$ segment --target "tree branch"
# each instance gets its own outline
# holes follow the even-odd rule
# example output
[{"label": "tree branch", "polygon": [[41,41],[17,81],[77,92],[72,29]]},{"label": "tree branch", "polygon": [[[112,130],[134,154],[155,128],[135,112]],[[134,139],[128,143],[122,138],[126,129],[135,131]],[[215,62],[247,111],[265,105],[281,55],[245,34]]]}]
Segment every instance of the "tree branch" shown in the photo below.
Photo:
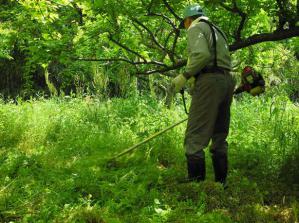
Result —
[{"label": "tree branch", "polygon": [[283,0],[276,0],[279,10],[278,12],[279,22],[278,26],[277,28],[279,29],[283,29],[284,24],[287,22],[286,15],[287,15],[285,11],[284,4],[285,6],[285,1]]},{"label": "tree branch", "polygon": [[270,41],[277,41],[285,39],[299,36],[299,27],[297,26],[298,27],[293,27],[289,29],[285,30],[278,30],[272,33],[267,33],[257,34],[250,37],[245,40],[233,43],[230,47],[229,46],[230,51],[235,51],[239,49],[244,48],[249,46],[254,45],[258,43]]},{"label": "tree branch", "polygon": [[114,42],[114,43],[127,51],[135,55],[140,58],[144,61],[146,62],[147,61],[145,57],[144,57],[140,54],[137,52],[124,45],[114,39],[113,40],[112,34],[109,34],[109,37],[108,37],[110,41]]},{"label": "tree branch", "polygon": [[145,62],[137,61],[133,61],[126,58],[72,58],[73,60],[84,61],[107,62],[124,62],[128,63],[132,65],[153,65],[162,67],[166,68],[169,67],[165,64],[158,61],[143,61]]},{"label": "tree branch", "polygon": [[220,7],[221,6],[228,11],[233,12],[231,13],[238,14],[241,18],[241,20],[239,24],[238,28],[235,33],[235,37],[234,37],[236,41],[240,41],[241,39],[241,33],[243,29],[248,15],[241,10],[237,5],[237,4],[236,0],[233,0],[233,8],[231,8],[226,5],[222,2],[220,3]]},{"label": "tree branch", "polygon": [[91,58],[73,58],[74,60],[81,61],[94,62],[92,61],[97,62],[125,62],[130,64],[135,65],[143,64],[145,62],[136,62],[129,60],[125,58],[105,58],[101,59]]},{"label": "tree branch", "polygon": [[83,19],[83,14],[82,9],[76,4],[78,3],[72,2],[71,3],[71,4],[78,14],[79,16],[79,25],[82,26],[84,24]]},{"label": "tree branch", "polygon": [[[131,20],[140,26],[147,31],[155,45],[157,45],[160,50],[168,55],[172,62],[174,62],[174,52],[169,50],[168,48],[167,50],[167,46],[162,46],[164,45],[160,44],[151,30],[141,22],[135,18],[131,18]],[[178,35],[175,39],[175,43],[173,44],[176,44],[176,39],[177,41]]]},{"label": "tree branch", "polygon": [[[258,43],[269,41],[277,41],[293,37],[295,37],[299,36],[299,27],[296,27],[290,30],[278,31],[271,33],[266,33],[254,35],[250,37],[245,40],[237,42],[229,46],[230,51],[235,51],[242,48],[257,44]],[[166,67],[162,69],[151,70],[147,71],[142,71],[137,74],[145,74],[147,75],[157,73],[165,73],[169,71],[178,69],[186,65],[187,64],[187,60],[181,60],[171,66]]]},{"label": "tree branch", "polygon": [[149,12],[148,12],[147,16],[153,16],[162,17],[168,24],[172,26],[173,29],[177,29],[177,27],[173,21],[168,17],[165,15],[157,13]]},{"label": "tree branch", "polygon": [[[151,70],[147,71],[140,71],[136,74],[141,74],[148,75],[156,73],[161,73],[165,74],[166,72],[178,69],[186,65],[187,64],[187,60],[182,60],[180,61],[179,61],[175,64],[171,65],[173,66],[168,66],[162,69]],[[168,76],[170,76],[169,74]]]},{"label": "tree branch", "polygon": [[131,18],[131,20],[140,26],[147,31],[150,36],[152,40],[155,44],[156,45],[163,51],[167,53],[168,51],[165,47],[160,44],[151,30],[141,22],[135,18]]},{"label": "tree branch", "polygon": [[168,0],[163,0],[163,2],[166,7],[175,18],[180,21],[183,19],[177,15],[173,9],[169,4],[167,1]]},{"label": "tree branch", "polygon": [[177,46],[178,39],[180,35],[180,30],[178,29],[175,30],[175,35],[172,48],[172,54],[175,55],[176,46]]},{"label": "tree branch", "polygon": [[155,13],[151,12],[151,9],[152,5],[150,5],[149,9],[148,7],[148,12],[147,16],[155,16],[163,18],[163,20],[171,26],[173,30],[167,35],[165,42],[165,46],[167,46],[170,38],[173,34],[174,33],[175,33],[174,40],[172,44],[172,48],[170,52],[169,50],[168,53],[170,59],[174,64],[175,62],[175,50],[179,36],[180,36],[180,31],[175,24],[170,18],[163,14],[157,13]]}]

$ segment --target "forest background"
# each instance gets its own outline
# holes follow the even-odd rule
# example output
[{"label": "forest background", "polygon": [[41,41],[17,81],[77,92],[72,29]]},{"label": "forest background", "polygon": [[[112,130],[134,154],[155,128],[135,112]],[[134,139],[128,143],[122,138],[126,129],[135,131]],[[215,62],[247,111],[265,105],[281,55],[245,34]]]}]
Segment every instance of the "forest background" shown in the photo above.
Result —
[{"label": "forest background", "polygon": [[[77,222],[294,222],[298,222],[299,206],[299,175],[299,113],[298,109],[299,91],[299,23],[299,3],[295,0],[228,0],[224,1],[142,0],[0,0],[0,145],[1,151],[0,170],[0,220],[4,222]],[[212,168],[209,162],[209,180],[201,184],[177,185],[175,180],[186,173],[182,147],[184,124],[143,146],[137,152],[123,158],[112,166],[107,166],[104,158],[108,158],[146,137],[185,117],[180,98],[175,96],[171,110],[166,107],[169,84],[172,78],[182,72],[186,63],[186,31],[177,29],[185,5],[195,2],[201,4],[211,20],[225,31],[228,37],[233,60],[233,75],[239,83],[241,69],[247,65],[252,66],[266,78],[266,94],[254,98],[244,94],[235,98],[232,108],[232,122],[230,138],[230,188],[226,191],[213,182]]]}]

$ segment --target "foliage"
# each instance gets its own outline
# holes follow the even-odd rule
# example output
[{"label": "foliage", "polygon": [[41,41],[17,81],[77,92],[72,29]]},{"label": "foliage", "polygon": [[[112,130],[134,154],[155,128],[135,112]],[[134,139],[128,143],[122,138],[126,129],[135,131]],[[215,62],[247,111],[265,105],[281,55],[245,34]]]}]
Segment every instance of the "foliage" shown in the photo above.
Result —
[{"label": "foliage", "polygon": [[[229,188],[224,191],[221,185],[213,182],[212,165],[207,151],[208,171],[208,181],[201,183],[178,184],[177,180],[185,175],[185,163],[182,142],[185,125],[181,125],[116,161],[107,165],[107,159],[139,141],[181,119],[185,116],[181,105],[173,110],[166,110],[162,104],[154,99],[137,96],[126,99],[116,99],[104,101],[92,97],[74,98],[69,97],[26,101],[18,100],[18,104],[1,102],[0,111],[0,146],[1,150],[0,181],[0,219],[4,222],[294,222],[298,217],[298,182],[295,177],[298,167],[299,129],[298,108],[294,105],[282,94],[272,96],[254,98],[243,96],[235,100],[232,109],[231,133],[229,138],[230,148],[230,161]],[[286,169],[290,159],[293,160],[291,169]]]},{"label": "foliage", "polygon": [[[178,184],[178,179],[185,176],[185,164],[182,143],[185,124],[179,126],[114,162],[107,163],[107,159],[158,131],[185,117],[181,103],[176,99],[177,108],[168,111],[163,105],[170,77],[179,73],[185,62],[185,32],[177,29],[180,14],[187,2],[182,0],[173,1],[141,0],[108,1],[94,0],[71,1],[67,0],[0,0],[0,94],[4,96],[0,103],[0,222],[213,222],[298,222],[299,181],[298,177],[299,143],[298,82],[298,38],[287,39],[293,34],[280,39],[276,37],[298,29],[298,7],[296,1],[266,0],[199,1],[207,15],[227,33],[233,58],[234,76],[239,79],[241,68],[250,64],[263,74],[267,83],[267,94],[258,98],[252,98],[245,94],[237,97],[233,104],[230,137],[230,163],[229,188],[225,190],[213,180],[211,160],[208,159],[208,180],[203,183]],[[266,40],[283,40],[279,42],[262,42]],[[263,43],[254,46],[256,40]]]},{"label": "foliage", "polygon": [[[187,2],[181,0],[177,1],[155,0],[125,0],[119,6],[119,1],[85,0],[79,1],[57,0],[22,0],[18,1],[2,0],[0,12],[0,65],[1,71],[0,93],[7,98],[21,96],[27,99],[34,96],[51,94],[49,81],[54,85],[59,95],[84,94],[100,94],[104,97],[126,97],[133,92],[145,90],[156,94],[158,98],[165,94],[165,83],[168,79],[164,76],[174,76],[185,63],[185,32],[177,29],[181,13]],[[275,38],[276,34],[286,32],[290,29],[298,30],[296,4],[294,0],[286,1],[263,0],[247,1],[240,0],[224,1],[212,0],[214,1],[199,1],[208,16],[227,33],[231,46],[241,50],[234,53],[234,58],[238,58],[235,69],[241,70],[241,65],[248,63],[264,67],[273,61],[277,62],[277,58],[284,58],[283,61],[295,61],[293,56],[298,50],[298,39],[290,39],[275,44],[271,42],[249,48],[251,39],[263,34],[272,35],[269,40],[280,40]],[[290,95],[297,97],[295,76],[285,82],[291,89]],[[267,73],[274,73],[274,79],[281,78],[280,71],[267,69]],[[293,74],[291,67],[284,67],[283,73]],[[141,74],[158,73],[150,78]],[[48,81],[46,81],[46,72],[44,67],[48,68]],[[130,84],[136,82],[134,75],[138,76],[137,85]],[[99,79],[107,84],[97,85]],[[276,53],[264,55],[272,49]],[[286,35],[285,39],[292,36]],[[99,67],[96,72],[95,66]]]}]

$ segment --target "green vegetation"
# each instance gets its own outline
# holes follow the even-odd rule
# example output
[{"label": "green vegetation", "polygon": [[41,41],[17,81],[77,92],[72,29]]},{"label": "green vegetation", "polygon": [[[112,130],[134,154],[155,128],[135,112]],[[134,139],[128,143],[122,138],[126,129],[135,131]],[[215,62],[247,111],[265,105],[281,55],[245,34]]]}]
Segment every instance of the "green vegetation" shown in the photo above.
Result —
[{"label": "green vegetation", "polygon": [[185,117],[181,105],[172,110],[168,110],[151,98],[137,97],[126,99],[115,99],[104,102],[94,98],[54,98],[50,100],[43,100],[13,103],[1,104],[0,111],[1,164],[0,179],[0,218],[2,222],[16,221],[25,222],[293,222],[298,221],[299,199],[298,179],[299,135],[299,110],[284,96],[254,98],[245,96],[233,102],[230,141],[230,157],[229,188],[224,191],[221,185],[213,182],[213,174],[210,159],[208,165],[208,180],[203,183],[179,184],[178,179],[185,176],[185,159],[182,147],[184,124],[174,129],[143,146],[133,153],[121,158],[113,163],[107,163],[108,158],[146,137]]},{"label": "green vegetation", "polygon": [[298,98],[298,68],[293,64],[298,63],[299,49],[299,43],[298,38],[292,38],[299,36],[298,17],[298,3],[294,0],[225,0],[193,1],[177,0],[173,1],[165,0],[122,0],[121,4],[116,0],[18,0],[0,0],[0,94],[7,98],[21,97],[27,99],[34,97],[58,95],[69,95],[73,93],[97,94],[103,97],[128,97],[132,91],[146,91],[156,94],[158,98],[165,94],[168,79],[177,75],[186,63],[186,31],[177,29],[183,9],[188,4],[194,2],[200,3],[211,20],[225,31],[228,37],[231,51],[234,59],[233,63],[235,72],[240,72],[244,66],[251,65],[263,73],[268,80],[270,84],[288,83],[290,97]]},{"label": "green vegetation", "polygon": [[[209,1],[157,0],[0,0],[0,222],[73,222],[128,223],[132,222],[211,223],[233,222],[238,223],[289,223],[299,222],[299,112],[298,108],[299,88],[299,53],[298,0],[213,0]],[[171,109],[167,109],[165,103],[170,98],[167,90],[171,78],[181,73],[186,62],[186,32],[177,28],[184,5],[194,2],[200,3],[211,20],[226,32],[233,61],[233,75],[239,82],[241,69],[248,64],[263,75],[266,81],[266,93],[260,97],[253,98],[245,94],[236,97],[233,103],[230,136],[228,189],[224,191],[220,184],[214,183],[212,165],[207,151],[208,179],[202,183],[178,183],[178,180],[186,176],[185,158],[183,148],[185,123],[142,146],[137,150],[113,162],[107,162],[108,159],[147,137],[186,117],[179,97],[175,98]]]}]

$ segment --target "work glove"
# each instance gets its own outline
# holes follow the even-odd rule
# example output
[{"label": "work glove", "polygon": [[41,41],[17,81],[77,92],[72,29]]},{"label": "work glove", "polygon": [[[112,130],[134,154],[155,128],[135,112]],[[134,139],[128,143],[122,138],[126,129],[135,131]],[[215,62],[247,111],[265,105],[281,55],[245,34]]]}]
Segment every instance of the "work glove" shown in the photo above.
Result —
[{"label": "work glove", "polygon": [[175,93],[177,93],[181,91],[185,85],[187,81],[187,80],[183,74],[181,74],[177,76],[172,80],[173,89]]}]

